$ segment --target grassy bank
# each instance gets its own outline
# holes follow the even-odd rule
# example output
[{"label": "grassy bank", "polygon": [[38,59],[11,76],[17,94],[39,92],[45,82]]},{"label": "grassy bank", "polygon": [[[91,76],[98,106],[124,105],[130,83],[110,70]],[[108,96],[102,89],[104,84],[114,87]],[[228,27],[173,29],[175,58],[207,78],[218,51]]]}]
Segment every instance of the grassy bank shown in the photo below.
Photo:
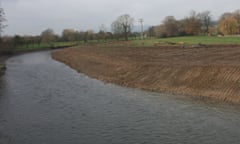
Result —
[{"label": "grassy bank", "polygon": [[45,50],[52,49],[61,48],[70,47],[78,44],[76,43],[78,42],[56,42],[51,45],[51,46],[48,44],[38,44],[40,45],[35,44],[23,45],[12,48],[8,45],[2,45],[0,46],[5,48],[4,49],[0,49],[0,76],[4,74],[4,72],[6,69],[5,60],[13,55],[29,52]]},{"label": "grassy bank", "polygon": [[4,72],[6,69],[6,68],[5,64],[0,64],[0,76],[4,74]]},{"label": "grassy bank", "polygon": [[108,82],[130,87],[154,91],[165,92],[195,96],[206,98],[206,97],[229,102],[240,103],[240,47],[231,45],[232,46],[210,46],[198,48],[193,47],[167,46],[143,47],[129,47],[123,46],[116,47],[88,46],[84,46],[57,51],[52,54],[53,58],[62,62],[82,73],[84,73],[94,78]]},{"label": "grassy bank", "polygon": [[6,69],[5,60],[9,57],[7,56],[0,56],[0,76],[3,75]]},{"label": "grassy bank", "polygon": [[182,37],[162,38],[147,38],[143,40],[139,39],[132,39],[128,41],[118,41],[114,40],[102,41],[89,41],[88,44],[96,44],[99,46],[121,47],[140,47],[159,46],[190,46],[202,44],[203,45],[240,45],[240,36],[225,37],[207,36],[184,36],[186,37]]},{"label": "grassy bank", "polygon": [[156,39],[156,38],[141,40],[132,40],[131,43],[132,46],[149,46],[166,45],[186,45],[186,46],[199,44],[212,45],[229,45],[229,44],[233,45],[235,44],[240,45],[240,37],[237,36],[233,37],[221,37],[199,36],[187,36],[185,37],[180,37],[166,38]]},{"label": "grassy bank", "polygon": [[51,44],[44,44],[44,43],[37,45],[39,44],[34,44],[24,45],[18,46],[12,50],[15,52],[21,52],[36,51],[40,50],[53,49],[60,48],[69,47],[77,45],[77,42],[55,42]]}]

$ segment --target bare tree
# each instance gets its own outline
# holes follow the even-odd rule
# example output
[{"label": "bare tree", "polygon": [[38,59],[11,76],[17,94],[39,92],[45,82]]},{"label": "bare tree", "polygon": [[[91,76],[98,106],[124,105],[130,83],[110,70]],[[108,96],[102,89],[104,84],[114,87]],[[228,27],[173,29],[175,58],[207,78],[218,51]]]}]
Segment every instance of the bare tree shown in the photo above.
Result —
[{"label": "bare tree", "polygon": [[134,20],[130,15],[126,14],[119,16],[116,21],[113,22],[111,26],[112,26],[112,30],[114,34],[123,34],[123,35],[126,41],[127,39],[128,41],[128,37],[131,32],[133,26]]},{"label": "bare tree", "polygon": [[236,20],[237,20],[238,24],[238,34],[240,34],[240,9],[237,10],[233,13]]},{"label": "bare tree", "polygon": [[204,29],[204,31],[203,29],[204,33],[209,33],[209,28],[211,24],[211,15],[210,11],[205,11],[203,12],[198,14],[200,18],[202,25]]},{"label": "bare tree", "polygon": [[1,38],[1,34],[3,31],[3,29],[7,26],[2,23],[5,21],[6,21],[5,16],[4,9],[2,8],[0,8],[0,36]]},{"label": "bare tree", "polygon": [[107,30],[107,29],[104,24],[101,24],[99,27],[99,33],[100,31],[105,33]]},{"label": "bare tree", "polygon": [[77,33],[75,30],[71,29],[64,29],[62,32],[62,37],[64,41],[74,41],[78,38],[76,38],[77,36],[76,37]]},{"label": "bare tree", "polygon": [[156,26],[153,26],[149,27],[148,31],[148,35],[151,37],[157,36],[156,35],[156,31],[155,30]]},{"label": "bare tree", "polygon": [[156,36],[162,38],[167,37],[166,30],[164,25],[161,25],[154,27],[154,29]]},{"label": "bare tree", "polygon": [[118,37],[119,36],[123,33],[123,28],[121,24],[117,21],[114,21],[111,25],[113,34]]},{"label": "bare tree", "polygon": [[175,20],[174,16],[169,16],[165,17],[165,18],[163,22],[163,24],[165,28],[165,32],[167,37],[176,36],[178,35],[178,23],[176,19]]},{"label": "bare tree", "polygon": [[195,11],[191,11],[190,14],[190,16],[185,18],[183,21],[184,21],[185,33],[189,35],[198,35],[200,33],[202,24],[201,25],[201,21],[200,19]]},{"label": "bare tree", "polygon": [[99,27],[99,31],[96,35],[98,40],[102,39],[106,39],[106,32],[107,30],[104,24],[101,24]]},{"label": "bare tree", "polygon": [[55,35],[53,30],[52,29],[48,29],[44,31],[41,33],[41,42],[44,43],[48,44],[49,46],[53,46],[53,42],[55,41]]}]

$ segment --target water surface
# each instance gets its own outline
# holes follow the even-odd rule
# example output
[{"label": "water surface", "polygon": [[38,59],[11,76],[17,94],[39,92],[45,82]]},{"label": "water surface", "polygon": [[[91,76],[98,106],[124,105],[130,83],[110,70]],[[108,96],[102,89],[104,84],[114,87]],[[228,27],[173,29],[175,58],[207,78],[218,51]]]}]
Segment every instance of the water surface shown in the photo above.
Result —
[{"label": "water surface", "polygon": [[233,106],[221,104],[209,104],[202,102],[185,98],[181,96],[175,96],[164,94],[147,92],[134,89],[125,88],[105,83],[90,78],[71,69],[67,66],[51,59],[50,52],[38,52],[21,55],[12,58],[7,61],[7,68],[6,75],[0,79],[0,144],[106,144],[192,144],[230,144],[239,143],[240,139],[240,108],[237,106]]}]

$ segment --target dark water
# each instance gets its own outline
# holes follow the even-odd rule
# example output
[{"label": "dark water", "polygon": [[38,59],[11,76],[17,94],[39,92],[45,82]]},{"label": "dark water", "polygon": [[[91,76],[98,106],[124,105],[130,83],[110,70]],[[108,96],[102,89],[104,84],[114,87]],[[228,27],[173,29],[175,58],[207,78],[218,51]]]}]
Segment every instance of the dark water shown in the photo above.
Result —
[{"label": "dark water", "polygon": [[49,52],[39,52],[14,57],[8,60],[7,65],[8,68],[6,74],[0,81],[0,144],[106,144],[196,144],[236,144],[240,143],[240,107],[218,104],[208,104],[194,100],[190,100],[179,96],[169,96],[165,94],[151,93],[138,90],[124,88],[100,82],[78,73],[64,65],[51,59]]}]

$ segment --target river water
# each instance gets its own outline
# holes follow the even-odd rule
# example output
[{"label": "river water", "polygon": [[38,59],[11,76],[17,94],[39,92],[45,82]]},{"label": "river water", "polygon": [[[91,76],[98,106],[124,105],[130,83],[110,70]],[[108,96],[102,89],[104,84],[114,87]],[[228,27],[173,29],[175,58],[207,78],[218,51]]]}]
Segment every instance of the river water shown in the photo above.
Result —
[{"label": "river water", "polygon": [[7,68],[6,75],[0,79],[0,144],[161,144],[229,144],[240,143],[240,107],[223,104],[211,104],[178,96],[156,93],[147,92],[139,90],[126,88],[110,84],[106,84],[100,81],[90,78],[71,69],[67,66],[51,59],[50,52],[41,52],[31,53],[13,57],[7,61]]}]

